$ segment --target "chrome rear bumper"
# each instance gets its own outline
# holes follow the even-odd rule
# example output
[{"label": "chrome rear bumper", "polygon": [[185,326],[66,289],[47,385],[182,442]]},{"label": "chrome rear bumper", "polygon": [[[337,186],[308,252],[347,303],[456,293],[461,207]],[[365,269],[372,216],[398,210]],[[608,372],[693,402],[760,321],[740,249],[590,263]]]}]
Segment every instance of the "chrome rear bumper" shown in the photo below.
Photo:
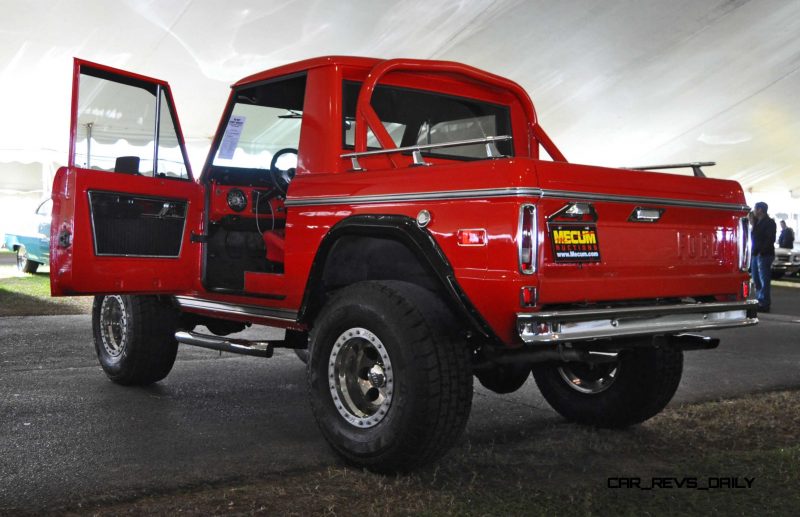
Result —
[{"label": "chrome rear bumper", "polygon": [[673,305],[539,312],[535,313],[517,313],[517,330],[524,343],[557,343],[583,341],[595,339],[680,333],[705,330],[748,326],[757,324],[757,301],[751,300],[746,302],[677,304]]}]

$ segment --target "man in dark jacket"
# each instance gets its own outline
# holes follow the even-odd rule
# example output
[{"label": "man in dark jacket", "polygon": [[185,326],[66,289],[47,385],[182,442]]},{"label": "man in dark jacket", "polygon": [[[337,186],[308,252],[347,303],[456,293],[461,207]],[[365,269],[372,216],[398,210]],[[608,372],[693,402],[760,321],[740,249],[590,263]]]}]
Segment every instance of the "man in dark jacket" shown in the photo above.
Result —
[{"label": "man in dark jacket", "polygon": [[755,221],[751,233],[752,250],[751,273],[757,292],[759,311],[769,313],[771,301],[770,293],[771,267],[775,257],[774,245],[776,236],[776,222],[768,216],[768,204],[759,201],[755,206]]},{"label": "man in dark jacket", "polygon": [[785,220],[780,221],[781,231],[778,241],[778,246],[781,248],[792,249],[794,244],[795,236],[792,228],[787,227]]}]

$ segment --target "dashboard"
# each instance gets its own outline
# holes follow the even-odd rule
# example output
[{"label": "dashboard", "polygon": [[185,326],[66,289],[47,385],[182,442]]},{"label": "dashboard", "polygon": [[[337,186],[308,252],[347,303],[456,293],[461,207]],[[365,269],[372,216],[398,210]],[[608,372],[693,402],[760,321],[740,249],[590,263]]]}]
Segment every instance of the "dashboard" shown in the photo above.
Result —
[{"label": "dashboard", "polygon": [[213,223],[220,223],[226,226],[237,226],[237,229],[272,229],[284,227],[286,215],[283,198],[278,196],[274,188],[267,186],[258,186],[224,185],[212,181],[211,188],[209,220]]}]

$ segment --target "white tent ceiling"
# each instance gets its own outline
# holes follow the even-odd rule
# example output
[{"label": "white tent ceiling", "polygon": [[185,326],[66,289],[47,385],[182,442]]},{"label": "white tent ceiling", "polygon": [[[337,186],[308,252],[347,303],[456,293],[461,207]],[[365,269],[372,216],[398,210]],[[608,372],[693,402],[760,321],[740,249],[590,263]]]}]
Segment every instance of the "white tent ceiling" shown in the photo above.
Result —
[{"label": "white tent ceiling", "polygon": [[0,162],[66,161],[72,57],[76,56],[171,81],[194,168],[200,165],[226,99],[229,84],[246,75],[295,60],[329,54],[447,59],[464,62],[516,80],[531,93],[542,123],[570,161],[604,165],[627,166],[706,160],[719,162],[708,175],[736,179],[751,192],[800,194],[800,3],[796,0],[574,0],[565,2],[512,0],[344,0],[340,1],[192,0],[32,0],[28,1],[0,0]]}]

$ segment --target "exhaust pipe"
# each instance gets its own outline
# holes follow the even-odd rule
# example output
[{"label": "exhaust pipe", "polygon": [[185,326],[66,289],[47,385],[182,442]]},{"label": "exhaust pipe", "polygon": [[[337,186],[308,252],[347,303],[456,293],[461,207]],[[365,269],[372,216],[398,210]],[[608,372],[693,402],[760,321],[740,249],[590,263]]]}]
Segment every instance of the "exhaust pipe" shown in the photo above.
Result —
[{"label": "exhaust pipe", "polygon": [[704,350],[714,349],[718,347],[720,342],[720,338],[714,338],[707,336],[692,334],[677,334],[679,335],[657,336],[653,342],[659,344],[659,340],[666,339],[668,345],[679,349],[683,351]]},{"label": "exhaust pipe", "polygon": [[267,342],[262,342],[228,338],[185,331],[177,331],[174,338],[180,343],[188,345],[237,354],[269,358],[272,357],[274,350],[274,344]]}]

